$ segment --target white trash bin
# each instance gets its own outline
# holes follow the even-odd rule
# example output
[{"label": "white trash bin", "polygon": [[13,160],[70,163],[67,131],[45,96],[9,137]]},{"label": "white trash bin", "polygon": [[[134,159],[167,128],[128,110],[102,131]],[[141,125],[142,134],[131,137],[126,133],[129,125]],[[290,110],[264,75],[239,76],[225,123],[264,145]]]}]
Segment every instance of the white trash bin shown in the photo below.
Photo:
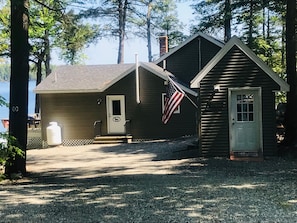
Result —
[{"label": "white trash bin", "polygon": [[54,146],[61,145],[62,143],[62,139],[61,128],[58,124],[57,122],[50,122],[48,127],[46,128],[47,138],[47,144],[50,146]]}]

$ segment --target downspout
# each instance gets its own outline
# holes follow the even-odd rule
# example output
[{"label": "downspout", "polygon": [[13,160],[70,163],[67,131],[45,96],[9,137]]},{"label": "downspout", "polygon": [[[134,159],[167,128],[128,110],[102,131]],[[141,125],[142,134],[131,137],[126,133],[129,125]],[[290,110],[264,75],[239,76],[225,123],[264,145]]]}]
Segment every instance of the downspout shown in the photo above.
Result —
[{"label": "downspout", "polygon": [[135,64],[136,68],[135,66],[136,80],[136,100],[137,104],[140,104],[140,94],[139,79],[139,73],[138,58],[138,54],[135,54]]}]

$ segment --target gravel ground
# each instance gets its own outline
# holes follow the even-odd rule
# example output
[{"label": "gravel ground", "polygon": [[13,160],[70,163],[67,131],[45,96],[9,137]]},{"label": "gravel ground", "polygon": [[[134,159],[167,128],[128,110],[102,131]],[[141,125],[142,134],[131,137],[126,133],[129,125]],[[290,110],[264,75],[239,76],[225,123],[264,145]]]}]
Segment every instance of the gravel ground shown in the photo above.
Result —
[{"label": "gravel ground", "polygon": [[245,162],[233,161],[223,158],[197,158],[197,151],[186,148],[192,140],[192,137],[171,141],[158,141],[116,145],[92,145],[77,147],[58,147],[46,149],[28,150],[27,155],[27,164],[28,176],[20,180],[9,182],[5,181],[0,183],[0,222],[80,222],[151,223],[230,222],[297,222],[297,161],[280,159],[275,157],[267,159],[262,162]]}]

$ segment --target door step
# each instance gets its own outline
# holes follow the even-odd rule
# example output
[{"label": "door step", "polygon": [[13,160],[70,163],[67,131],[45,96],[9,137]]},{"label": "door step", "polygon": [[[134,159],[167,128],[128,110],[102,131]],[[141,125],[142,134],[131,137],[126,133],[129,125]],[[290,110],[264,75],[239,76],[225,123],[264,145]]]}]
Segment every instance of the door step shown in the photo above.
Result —
[{"label": "door step", "polygon": [[107,144],[112,143],[110,144],[117,143],[131,143],[132,141],[132,136],[96,136],[94,139],[93,144]]},{"label": "door step", "polygon": [[263,157],[262,153],[256,152],[231,152],[230,155],[230,160],[243,161],[263,161]]}]

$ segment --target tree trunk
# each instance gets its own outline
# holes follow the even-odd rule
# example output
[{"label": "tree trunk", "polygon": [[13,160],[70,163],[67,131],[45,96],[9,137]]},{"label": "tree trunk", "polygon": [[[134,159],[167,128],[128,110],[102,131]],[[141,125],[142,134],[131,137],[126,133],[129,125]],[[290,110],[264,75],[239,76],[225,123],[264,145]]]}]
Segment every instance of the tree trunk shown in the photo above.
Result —
[{"label": "tree trunk", "polygon": [[225,0],[225,11],[224,28],[225,29],[224,36],[225,34],[224,38],[225,42],[228,42],[231,38],[231,22],[232,16],[230,0]]},{"label": "tree trunk", "polygon": [[285,29],[286,25],[285,19],[282,15],[282,32],[281,36],[282,34],[281,39],[281,61],[282,67],[285,67],[285,49],[286,47],[285,48],[286,43],[285,45],[286,33],[286,27]]},{"label": "tree trunk", "polygon": [[248,43],[247,43],[250,48],[252,48],[253,44],[253,29],[254,23],[253,21],[254,17],[253,19],[254,15],[253,11],[254,9],[254,5],[253,0],[250,0],[250,4],[249,19],[249,23],[248,28],[249,26],[248,31],[249,29],[248,34]]},{"label": "tree trunk", "polygon": [[10,91],[9,120],[9,135],[14,137],[18,140],[19,146],[25,153],[24,157],[17,156],[15,160],[13,160],[13,165],[6,168],[6,173],[8,174],[21,172],[19,173],[26,174],[26,156],[27,134],[28,105],[28,90],[29,68],[28,60],[29,60],[28,28],[29,24],[29,16],[28,14],[29,0],[11,0],[11,68]]},{"label": "tree trunk", "polygon": [[[269,39],[270,33],[270,2],[265,0],[262,0],[261,4],[262,6],[262,18],[263,16],[262,31],[263,39]],[[266,31],[266,27],[267,25],[267,29]]]},{"label": "tree trunk", "polygon": [[[45,33],[46,31],[45,36],[45,64],[46,76],[47,76],[51,73],[50,62],[51,58],[50,53],[50,46],[49,33],[46,29]],[[41,82],[41,79],[40,80]]]},{"label": "tree trunk", "polygon": [[154,0],[150,0],[148,4],[148,8],[146,20],[147,26],[147,39],[148,55],[148,61],[151,62],[152,62],[152,52],[151,35],[151,18],[152,2]]},{"label": "tree trunk", "polygon": [[297,86],[296,63],[296,0],[287,0],[286,26],[286,62],[287,80],[290,86],[290,91],[288,92],[287,99],[286,119],[285,126],[286,130],[285,139],[285,143],[290,146],[295,147],[297,146],[297,102],[296,104],[297,98]]},{"label": "tree trunk", "polygon": [[[37,63],[37,67],[36,82],[36,86],[41,82],[42,76],[42,64],[43,60],[40,58],[39,58]],[[39,94],[36,94],[35,101],[35,113],[37,113],[38,114],[40,110],[40,105]]]},{"label": "tree trunk", "polygon": [[119,41],[118,58],[117,63],[120,64],[124,63],[124,47],[125,33],[126,17],[128,2],[128,0],[124,0],[124,4],[122,1],[123,0],[118,0],[118,5],[119,15],[118,20],[119,18]]}]

